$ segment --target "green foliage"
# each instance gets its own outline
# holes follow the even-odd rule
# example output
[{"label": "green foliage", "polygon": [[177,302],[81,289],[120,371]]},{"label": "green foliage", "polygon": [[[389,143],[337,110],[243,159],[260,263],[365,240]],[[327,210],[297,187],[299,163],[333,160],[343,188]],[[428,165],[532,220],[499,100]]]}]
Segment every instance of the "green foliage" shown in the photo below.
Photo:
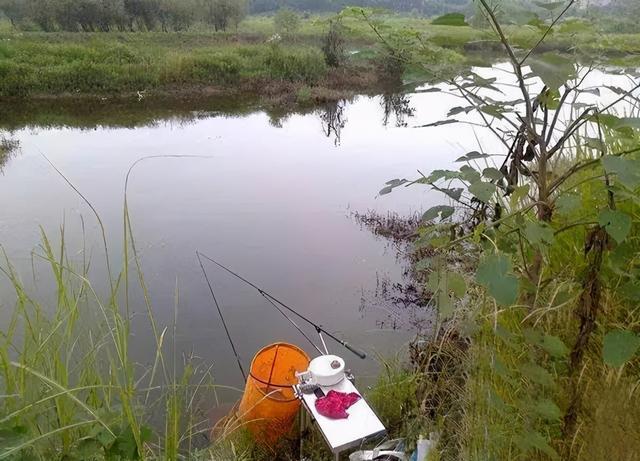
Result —
[{"label": "green foliage", "polygon": [[299,30],[301,22],[300,16],[296,12],[292,10],[287,8],[283,8],[278,11],[274,17],[274,26],[276,31],[280,34],[290,36],[294,34]]},{"label": "green foliage", "polygon": [[270,50],[264,62],[270,77],[276,79],[293,81],[309,83],[313,83],[325,74],[327,69],[322,53],[314,49],[310,49],[300,52],[285,50],[278,46],[273,46]]},{"label": "green foliage", "polygon": [[230,25],[237,26],[247,13],[247,3],[243,0],[1,0],[0,9],[8,16],[15,27],[19,27],[32,21],[43,31],[48,32],[59,30],[74,32],[113,31],[153,30],[159,28],[164,31],[180,31],[188,29],[198,20],[203,19],[218,30],[224,30]]},{"label": "green foliage", "polygon": [[640,160],[631,158],[625,158],[617,156],[608,155],[601,160],[606,171],[617,175],[617,177],[621,184],[630,189],[634,190],[640,187]]},{"label": "green foliage", "polygon": [[434,207],[433,207],[428,210],[423,214],[422,219],[425,221],[430,221],[435,219],[439,217],[442,220],[446,219],[453,215],[455,210],[453,207],[444,205],[439,205]]},{"label": "green foliage", "polygon": [[469,191],[474,197],[483,202],[488,203],[496,191],[496,186],[492,183],[481,181],[477,181],[472,183],[469,187]]},{"label": "green foliage", "polygon": [[22,96],[56,94],[100,94],[139,91],[170,87],[179,84],[232,85],[248,79],[270,78],[312,83],[322,78],[327,71],[323,55],[319,50],[303,47],[288,47],[280,46],[276,49],[265,45],[241,46],[202,46],[187,50],[175,50],[145,40],[141,43],[122,44],[108,38],[96,38],[84,44],[54,43],[47,44],[29,40],[5,42],[0,44],[0,96]]},{"label": "green foliage", "polygon": [[478,265],[476,273],[476,281],[487,289],[490,295],[494,297],[499,304],[506,305],[510,305],[515,303],[518,292],[518,280],[512,273],[512,265],[508,256],[503,254],[495,253],[497,254],[489,254],[482,259]]},{"label": "green foliage", "polygon": [[243,0],[200,0],[204,10],[204,16],[205,20],[208,24],[213,25],[216,31],[226,31],[229,26],[237,28],[239,23],[247,15],[247,3]]},{"label": "green foliage", "polygon": [[463,297],[467,291],[466,282],[460,274],[443,269],[440,261],[437,268],[431,272],[426,283],[426,287],[432,294],[432,298],[435,302],[437,307],[439,316],[443,319],[447,319],[451,317],[454,312],[455,300]]},{"label": "green foliage", "polygon": [[618,243],[622,243],[630,232],[632,225],[632,218],[625,213],[613,210],[604,210],[599,214],[598,219],[600,226],[606,229],[607,233],[613,237]]},{"label": "green foliage", "polygon": [[[164,340],[172,340],[157,325],[151,305],[147,305],[147,320],[152,330],[156,356],[154,365],[143,371],[130,355],[130,322],[128,302],[116,280],[123,281],[132,275],[127,263],[111,283],[111,289],[102,300],[89,282],[89,261],[74,259],[67,250],[62,228],[60,240],[54,247],[46,234],[42,231],[42,244],[35,250],[34,275],[50,284],[55,304],[43,306],[21,281],[6,256],[1,268],[8,281],[15,289],[14,305],[0,336],[0,442],[0,460],[50,459],[115,461],[119,460],[196,458],[197,452],[192,448],[195,424],[202,425],[201,418],[194,404],[206,390],[216,389],[208,372],[188,358],[181,373],[178,362],[174,364],[172,376],[167,372],[170,365]],[[223,450],[226,439],[201,452],[203,459],[246,459],[240,452],[224,457],[213,454]],[[130,233],[125,231],[125,252],[139,269],[139,260],[135,249],[129,246]],[[167,419],[164,435],[146,425],[151,418]],[[105,237],[106,271],[110,269]],[[142,282],[139,288],[149,300]],[[168,412],[156,411],[165,404]],[[136,289],[136,285],[127,283],[130,291]],[[135,278],[144,280],[140,270]],[[125,300],[120,306],[117,299]]]},{"label": "green foliage", "polygon": [[546,53],[540,56],[535,56],[528,62],[534,74],[541,78],[544,83],[550,88],[555,90],[561,87],[571,78],[575,75],[575,64],[570,59],[554,53]]},{"label": "green foliage", "polygon": [[525,224],[524,234],[529,242],[534,245],[549,245],[554,243],[554,233],[552,228],[548,224],[531,221]]},{"label": "green foliage", "polygon": [[338,18],[329,20],[328,30],[323,40],[322,49],[327,65],[333,67],[337,67],[343,63],[346,58],[345,53],[345,29],[339,16]]},{"label": "green foliage", "polygon": [[467,21],[466,23],[464,14],[456,13],[450,13],[445,15],[444,15],[437,18],[432,21],[432,25],[445,26],[468,26]]},{"label": "green foliage", "polygon": [[606,334],[604,338],[603,351],[603,359],[605,363],[613,367],[620,367],[633,358],[640,347],[640,337],[631,331],[625,330],[615,330]]}]

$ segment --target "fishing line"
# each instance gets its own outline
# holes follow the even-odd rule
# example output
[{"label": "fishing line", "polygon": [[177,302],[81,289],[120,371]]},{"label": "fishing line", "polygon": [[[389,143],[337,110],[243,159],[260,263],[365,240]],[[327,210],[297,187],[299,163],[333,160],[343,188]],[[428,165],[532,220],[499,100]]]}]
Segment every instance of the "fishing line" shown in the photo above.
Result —
[{"label": "fishing line", "polygon": [[239,367],[244,380],[245,382],[247,378],[244,370],[239,356],[237,352],[226,323],[212,286],[210,282],[200,256],[200,253],[196,251],[196,254],[201,268],[218,312],[224,328],[228,339],[231,346]]},{"label": "fishing line", "polygon": [[283,310],[268,297],[263,293],[260,294],[277,310],[287,319],[310,344],[321,354],[325,354],[308,336],[295,322],[295,321],[288,316],[286,314]]},{"label": "fishing line", "polygon": [[213,259],[202,253],[195,251],[200,260],[200,256],[215,264],[237,278],[241,280],[258,291],[263,296],[270,299],[315,328],[318,333],[323,333],[362,359],[366,359],[366,354],[363,352],[356,349],[348,343],[338,338],[333,334],[287,305],[248,280]]}]

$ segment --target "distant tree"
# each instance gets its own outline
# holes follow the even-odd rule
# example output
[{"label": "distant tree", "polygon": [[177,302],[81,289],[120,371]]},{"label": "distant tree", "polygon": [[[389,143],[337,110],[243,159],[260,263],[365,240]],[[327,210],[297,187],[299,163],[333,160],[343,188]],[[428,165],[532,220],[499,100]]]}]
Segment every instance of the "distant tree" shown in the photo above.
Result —
[{"label": "distant tree", "polygon": [[11,23],[13,27],[17,27],[17,25],[23,21],[27,16],[27,6],[25,0],[0,0],[0,9]]},{"label": "distant tree", "polygon": [[159,20],[160,14],[160,5],[159,0],[124,0],[125,11],[129,17],[129,29],[133,30],[135,25],[138,30],[153,30],[156,26]]},{"label": "distant tree", "polygon": [[242,19],[247,15],[247,5],[245,0],[203,0],[204,13],[206,22],[214,27],[216,31],[225,31],[230,25],[237,26]]},{"label": "distant tree", "polygon": [[172,30],[177,31],[186,30],[194,22],[196,7],[196,2],[189,0],[161,0],[159,8],[159,18],[163,32],[164,31]]},{"label": "distant tree", "polygon": [[232,11],[230,22],[236,29],[242,20],[247,16],[248,12],[248,4],[247,0],[236,0],[235,2],[236,4]]},{"label": "distant tree", "polygon": [[27,2],[26,6],[29,18],[30,19],[45,32],[50,32],[56,30],[56,3],[52,0],[24,0]]},{"label": "distant tree", "polygon": [[125,7],[124,0],[101,0],[100,16],[98,22],[98,29],[104,31],[115,29],[122,31],[125,31],[128,19]]},{"label": "distant tree", "polygon": [[279,33],[283,35],[291,35],[298,31],[301,21],[300,16],[294,11],[287,8],[283,8],[278,11],[274,17],[274,22],[275,30]]}]

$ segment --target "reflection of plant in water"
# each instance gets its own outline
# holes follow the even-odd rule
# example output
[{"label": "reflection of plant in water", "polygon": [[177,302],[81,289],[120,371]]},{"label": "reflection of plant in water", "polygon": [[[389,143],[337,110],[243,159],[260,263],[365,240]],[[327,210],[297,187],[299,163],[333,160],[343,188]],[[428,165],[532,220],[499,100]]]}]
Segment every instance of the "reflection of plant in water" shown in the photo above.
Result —
[{"label": "reflection of plant in water", "polygon": [[395,127],[403,127],[407,126],[406,117],[413,117],[416,109],[410,105],[410,99],[405,94],[382,94],[381,105],[384,111],[382,120],[383,126],[387,127],[393,115],[395,119]]},{"label": "reflection of plant in water", "polygon": [[336,146],[340,144],[341,131],[346,124],[347,120],[344,116],[344,111],[346,107],[346,100],[342,100],[331,104],[326,105],[324,109],[320,113],[320,117],[324,134],[328,137],[334,137],[334,143]]},{"label": "reflection of plant in water", "polygon": [[3,136],[0,136],[0,172],[2,172],[5,165],[11,157],[17,150],[19,146],[19,141],[12,139],[8,139]]}]

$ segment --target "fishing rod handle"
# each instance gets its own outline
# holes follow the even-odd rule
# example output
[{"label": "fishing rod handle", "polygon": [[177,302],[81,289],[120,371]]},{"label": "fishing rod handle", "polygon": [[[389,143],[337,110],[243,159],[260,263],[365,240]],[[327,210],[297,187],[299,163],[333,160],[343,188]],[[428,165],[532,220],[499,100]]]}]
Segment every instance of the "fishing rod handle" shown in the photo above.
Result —
[{"label": "fishing rod handle", "polygon": [[350,351],[362,359],[365,359],[366,357],[366,353],[363,352],[354,348],[354,347],[349,344],[345,342],[342,342],[342,345]]}]

